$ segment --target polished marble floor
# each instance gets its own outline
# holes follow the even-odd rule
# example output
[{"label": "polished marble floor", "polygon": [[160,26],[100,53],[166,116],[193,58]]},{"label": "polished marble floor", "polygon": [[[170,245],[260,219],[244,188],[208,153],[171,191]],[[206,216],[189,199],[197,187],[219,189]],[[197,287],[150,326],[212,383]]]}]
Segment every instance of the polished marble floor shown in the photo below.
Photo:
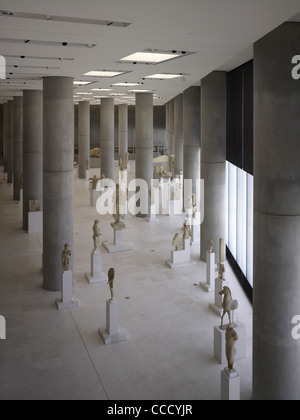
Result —
[{"label": "polished marble floor", "polygon": [[[74,294],[81,300],[80,308],[58,312],[54,303],[59,294],[46,292],[42,287],[41,261],[42,257],[42,235],[29,235],[23,232],[21,226],[21,206],[12,200],[12,187],[0,184],[0,314],[6,317],[7,325],[7,341],[0,341],[0,400],[25,400],[220,400],[220,374],[223,367],[213,358],[213,328],[221,322],[208,306],[214,299],[212,294],[205,293],[198,285],[201,280],[205,281],[206,265],[199,260],[199,245],[192,248],[192,257],[196,262],[195,266],[178,270],[171,270],[164,265],[170,254],[172,240],[176,232],[180,232],[184,216],[159,216],[159,223],[149,223],[143,220],[128,217],[123,235],[124,240],[135,243],[136,251],[119,254],[108,254],[102,249],[104,272],[113,266],[116,270],[115,293],[119,304],[121,325],[130,338],[124,342],[107,346],[102,343],[98,334],[98,328],[105,327],[106,301],[110,295],[108,286],[104,284],[89,285],[85,279],[85,273],[90,271],[90,254],[92,250],[92,224],[99,216],[94,208],[90,206],[89,192],[84,181],[79,180],[74,170],[75,191],[74,210],[75,261],[74,272],[75,281]],[[226,277],[230,281],[233,297],[239,301],[238,319],[247,327],[247,358],[237,361],[235,367],[241,375],[241,399],[251,400],[252,368],[252,308],[240,287],[231,269],[227,267]],[[111,216],[100,217],[102,240],[112,241]],[[131,177],[134,168],[131,162]]]}]

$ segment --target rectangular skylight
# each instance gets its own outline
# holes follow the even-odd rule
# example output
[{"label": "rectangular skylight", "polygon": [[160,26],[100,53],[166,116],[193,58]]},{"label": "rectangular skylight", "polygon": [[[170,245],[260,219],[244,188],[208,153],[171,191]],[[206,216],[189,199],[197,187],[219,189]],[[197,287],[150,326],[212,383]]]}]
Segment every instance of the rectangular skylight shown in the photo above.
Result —
[{"label": "rectangular skylight", "polygon": [[168,80],[182,77],[182,74],[167,74],[161,73],[163,74],[155,74],[145,77],[147,79],[153,79],[164,80]]},{"label": "rectangular skylight", "polygon": [[171,53],[151,52],[137,52],[133,54],[123,58],[119,61],[123,62],[127,62],[146,63],[150,63],[155,64],[159,63],[180,57],[182,55],[179,53]]},{"label": "rectangular skylight", "polygon": [[125,83],[120,82],[120,83],[113,84],[113,86],[118,87],[132,87],[140,85],[140,83],[123,82]]},{"label": "rectangular skylight", "polygon": [[97,77],[105,77],[110,78],[118,76],[126,73],[127,72],[115,71],[97,70],[93,71],[91,71],[85,74],[84,75],[84,76]]},{"label": "rectangular skylight", "polygon": [[76,85],[80,85],[78,86],[82,85],[82,86],[90,84],[92,82],[82,81],[74,81],[73,84]]},{"label": "rectangular skylight", "polygon": [[92,90],[92,91],[107,92],[112,91],[112,89],[98,88],[94,88],[90,90]]}]

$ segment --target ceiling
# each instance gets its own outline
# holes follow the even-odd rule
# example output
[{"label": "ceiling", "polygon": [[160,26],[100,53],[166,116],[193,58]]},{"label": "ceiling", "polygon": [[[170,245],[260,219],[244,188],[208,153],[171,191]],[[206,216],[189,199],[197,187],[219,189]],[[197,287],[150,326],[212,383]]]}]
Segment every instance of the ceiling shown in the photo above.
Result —
[{"label": "ceiling", "polygon": [[[90,81],[94,83],[86,86],[74,86],[74,93],[83,92],[93,92],[93,95],[80,95],[84,98],[113,94],[117,103],[124,102],[132,103],[130,97],[134,98],[128,87],[111,88],[112,84],[120,82],[135,82],[140,84],[135,88],[152,90],[155,96],[155,105],[162,105],[193,85],[200,85],[201,79],[214,70],[230,70],[253,58],[252,44],[257,40],[287,20],[300,21],[300,0],[50,0],[0,0],[0,11],[9,11],[16,14],[12,16],[4,16],[0,14],[0,54],[6,58],[6,74],[9,79],[0,81],[0,101],[13,96],[21,95],[24,89],[42,89],[42,76],[70,76],[79,81]],[[148,50],[190,52],[194,54],[183,54],[178,58],[159,64],[144,64],[120,63],[120,59],[136,52]],[[93,70],[119,70],[127,73],[113,78],[86,77],[82,75]],[[180,77],[169,81],[143,79],[155,73],[179,73]],[[106,93],[90,91],[95,88],[110,88],[114,90]]]}]

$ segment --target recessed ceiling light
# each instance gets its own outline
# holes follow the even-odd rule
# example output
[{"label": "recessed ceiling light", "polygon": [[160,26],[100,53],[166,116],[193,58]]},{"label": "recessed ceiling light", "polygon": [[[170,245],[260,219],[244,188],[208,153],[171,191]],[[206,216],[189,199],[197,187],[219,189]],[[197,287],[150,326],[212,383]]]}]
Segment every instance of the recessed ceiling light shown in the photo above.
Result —
[{"label": "recessed ceiling light", "polygon": [[151,63],[155,64],[170,60],[176,58],[180,57],[182,55],[179,53],[172,53],[152,52],[137,52],[133,54],[123,58],[119,61],[123,62],[142,63]]},{"label": "recessed ceiling light", "polygon": [[77,92],[76,95],[92,95],[92,93],[88,92]]},{"label": "recessed ceiling light", "polygon": [[123,82],[122,82],[114,84],[113,85],[113,86],[118,87],[132,87],[140,85],[140,83]]},{"label": "recessed ceiling light", "polygon": [[90,90],[94,91],[98,91],[107,92],[112,91],[112,89],[106,89],[98,88],[94,88]]},{"label": "recessed ceiling light", "polygon": [[135,90],[130,90],[129,93],[150,93],[154,92],[152,90],[148,90],[144,89],[145,90],[139,89],[133,89]]},{"label": "recessed ceiling light", "polygon": [[73,84],[76,85],[87,85],[91,83],[92,82],[82,81],[74,81]]},{"label": "recessed ceiling light", "polygon": [[126,73],[127,72],[115,71],[97,70],[93,71],[91,71],[87,73],[84,74],[84,76],[97,77],[106,77],[110,78],[118,76]]},{"label": "recessed ceiling light", "polygon": [[155,74],[145,77],[145,79],[168,80],[182,77],[182,74],[169,74],[164,73],[160,74]]}]

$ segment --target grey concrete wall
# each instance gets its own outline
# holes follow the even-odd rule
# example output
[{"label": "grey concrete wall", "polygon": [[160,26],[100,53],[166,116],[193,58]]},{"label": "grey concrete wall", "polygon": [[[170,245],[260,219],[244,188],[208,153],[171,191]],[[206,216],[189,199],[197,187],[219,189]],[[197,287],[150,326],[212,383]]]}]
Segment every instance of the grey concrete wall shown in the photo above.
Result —
[{"label": "grey concrete wall", "polygon": [[0,159],[3,159],[4,157],[4,104],[0,104]]},{"label": "grey concrete wall", "polygon": [[300,154],[299,142],[300,124],[299,112],[300,108],[300,83],[292,78],[292,57],[299,53],[300,23],[286,23],[281,26],[254,44],[254,247],[253,334],[253,400],[300,400],[300,341],[292,338],[292,318],[296,315],[300,315],[300,261],[299,257],[300,241],[300,172],[299,168]]},{"label": "grey concrete wall", "polygon": [[217,248],[220,237],[226,240],[228,207],[228,197],[226,185],[226,96],[227,72],[214,72],[205,77],[201,82],[201,177],[204,181],[204,220],[201,227],[201,260],[206,261],[208,245],[208,240],[213,240]]},{"label": "grey concrete wall", "polygon": [[28,229],[28,222],[29,200],[39,200],[43,208],[43,91],[32,91],[26,90],[23,95],[23,164],[24,183],[23,198],[23,228],[26,232]]},{"label": "grey concrete wall", "polygon": [[169,102],[169,108],[168,106],[169,112],[169,145],[170,155],[175,155],[174,133],[174,99]]},{"label": "grey concrete wall", "polygon": [[47,77],[43,79],[44,88],[43,105],[43,130],[44,134],[43,165],[44,178],[43,189],[44,214],[43,233],[43,264],[44,288],[49,291],[60,291],[62,270],[61,253],[66,243],[70,245],[72,254],[70,266],[70,270],[73,271],[74,250],[73,245],[73,176],[74,154],[74,117],[73,94],[73,78],[65,77]]},{"label": "grey concrete wall", "polygon": [[119,112],[118,114],[119,118],[118,120],[119,124],[119,156],[124,162],[125,160],[126,152],[128,152],[128,105],[124,104],[118,106]]}]

